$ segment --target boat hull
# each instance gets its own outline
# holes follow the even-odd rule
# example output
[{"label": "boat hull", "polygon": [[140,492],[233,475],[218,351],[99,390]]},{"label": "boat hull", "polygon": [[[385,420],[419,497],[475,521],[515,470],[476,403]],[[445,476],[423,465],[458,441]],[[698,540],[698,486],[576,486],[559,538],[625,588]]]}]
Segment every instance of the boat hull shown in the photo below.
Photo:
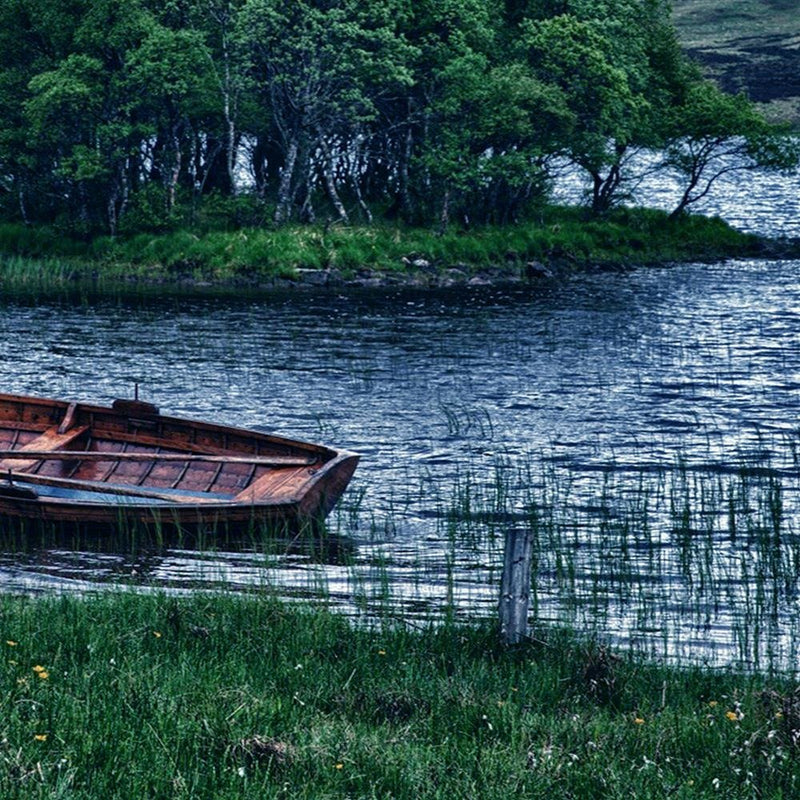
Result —
[{"label": "boat hull", "polygon": [[175,527],[188,529],[261,525],[295,529],[324,520],[344,492],[360,459],[353,453],[249,430],[163,415],[152,405],[135,401],[119,401],[108,407],[12,395],[0,395],[0,467],[6,475],[0,482],[0,516],[44,523],[113,526]]}]

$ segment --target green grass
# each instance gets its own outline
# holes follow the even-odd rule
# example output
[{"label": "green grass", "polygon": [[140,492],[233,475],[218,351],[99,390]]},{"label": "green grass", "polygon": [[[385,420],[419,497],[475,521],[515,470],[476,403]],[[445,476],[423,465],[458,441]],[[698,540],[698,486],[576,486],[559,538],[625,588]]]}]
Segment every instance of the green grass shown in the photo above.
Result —
[{"label": "green grass", "polygon": [[200,234],[185,230],[158,234],[143,234],[112,240],[104,236],[86,244],[56,236],[49,228],[35,230],[7,224],[0,226],[0,285],[7,291],[69,290],[89,286],[95,291],[116,291],[125,286],[195,286],[200,282],[232,288],[270,285],[276,280],[294,280],[301,270],[330,270],[343,282],[363,274],[401,280],[444,275],[455,266],[468,277],[488,271],[495,278],[524,276],[527,262],[540,261],[559,269],[576,270],[600,266],[641,265],[683,260],[704,260],[755,254],[759,249],[759,239],[736,231],[719,219],[691,216],[673,222],[662,212],[640,209],[621,209],[603,221],[588,219],[582,209],[549,208],[535,221],[513,226],[452,230],[440,236],[428,229],[385,225],[329,228],[309,226],[242,229],[234,232],[216,231]]},{"label": "green grass", "polygon": [[753,676],[650,666],[579,641],[559,630],[537,631],[534,643],[511,651],[498,646],[493,628],[444,626],[415,632],[395,626],[366,631],[325,612],[221,595],[183,598],[115,594],[91,599],[0,599],[1,638],[0,794],[5,798],[389,798],[536,798],[791,797],[798,793],[795,729],[800,726],[800,712],[793,687]]}]

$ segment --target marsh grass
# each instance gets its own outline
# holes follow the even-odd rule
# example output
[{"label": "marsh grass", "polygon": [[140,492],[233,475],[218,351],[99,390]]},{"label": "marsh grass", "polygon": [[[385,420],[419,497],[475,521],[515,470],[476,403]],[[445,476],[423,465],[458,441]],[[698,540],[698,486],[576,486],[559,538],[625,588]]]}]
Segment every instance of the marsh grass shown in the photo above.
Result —
[{"label": "marsh grass", "polygon": [[442,518],[443,533],[457,550],[472,549],[485,564],[484,577],[489,585],[495,584],[500,574],[489,565],[501,563],[503,532],[512,526],[530,534],[533,543],[532,616],[537,622],[565,624],[605,640],[679,662],[729,663],[744,668],[796,672],[800,618],[795,602],[800,593],[800,536],[796,527],[800,486],[800,473],[795,465],[774,466],[743,461],[738,466],[677,462],[664,465],[617,467],[612,464],[570,471],[543,459],[523,469],[506,464],[498,467],[492,476],[473,474],[459,482]]},{"label": "marsh grass", "polygon": [[446,624],[414,631],[397,624],[364,630],[329,612],[221,594],[184,598],[120,594],[92,598],[0,599],[2,712],[0,727],[0,792],[4,798],[348,797],[404,798],[615,797],[793,796],[796,791],[796,703],[792,685],[733,673],[668,669],[616,654],[558,629],[537,629],[532,643],[509,651],[499,646],[494,626]]},{"label": "marsh grass", "polygon": [[[800,537],[796,525],[800,485],[796,448],[787,446],[781,463],[742,459],[739,464],[721,465],[712,461],[617,465],[611,462],[570,466],[542,455],[521,464],[517,457],[494,457],[493,467],[463,471],[448,487],[423,478],[379,511],[367,498],[366,489],[345,495],[323,532],[293,533],[267,530],[178,532],[161,530],[83,532],[67,537],[45,528],[32,531],[2,526],[0,545],[8,564],[30,565],[35,574],[82,578],[100,585],[131,585],[182,590],[221,588],[233,592],[319,599],[353,619],[374,624],[389,618],[413,625],[495,618],[506,532],[511,528],[530,535],[533,543],[531,618],[535,624],[563,625],[614,646],[681,665],[704,663],[795,675],[800,654]],[[483,415],[443,409],[448,430],[476,427],[486,436],[492,428]]]}]

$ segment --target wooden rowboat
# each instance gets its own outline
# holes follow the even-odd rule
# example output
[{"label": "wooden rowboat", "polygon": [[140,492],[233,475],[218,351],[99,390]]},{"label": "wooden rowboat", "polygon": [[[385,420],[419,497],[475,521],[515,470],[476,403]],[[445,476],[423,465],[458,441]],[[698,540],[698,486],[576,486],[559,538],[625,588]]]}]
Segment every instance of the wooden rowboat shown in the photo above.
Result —
[{"label": "wooden rowboat", "polygon": [[154,405],[137,400],[117,400],[109,407],[0,393],[0,516],[58,523],[102,525],[134,524],[176,526],[195,529],[199,526],[265,524],[295,528],[324,519],[344,491],[358,463],[357,454],[252,431],[162,415]]}]

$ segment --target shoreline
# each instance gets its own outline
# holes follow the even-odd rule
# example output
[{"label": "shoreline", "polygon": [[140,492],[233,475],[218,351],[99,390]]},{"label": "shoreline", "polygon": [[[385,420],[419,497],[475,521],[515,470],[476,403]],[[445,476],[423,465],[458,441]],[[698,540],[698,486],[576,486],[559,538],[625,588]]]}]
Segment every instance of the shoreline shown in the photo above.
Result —
[{"label": "shoreline", "polygon": [[775,239],[742,233],[718,218],[690,216],[671,221],[666,214],[648,209],[622,209],[602,220],[587,218],[582,208],[555,207],[534,222],[469,230],[449,230],[443,235],[427,229],[388,226],[263,228],[199,232],[184,230],[154,234],[137,234],[126,239],[97,238],[83,242],[60,237],[55,230],[0,226],[0,287],[9,294],[82,291],[98,295],[156,291],[199,295],[282,292],[300,290],[393,289],[437,289],[502,286],[538,286],[584,272],[621,271],[681,263],[712,263],[733,259],[758,258],[772,260],[800,258],[800,238]]}]

